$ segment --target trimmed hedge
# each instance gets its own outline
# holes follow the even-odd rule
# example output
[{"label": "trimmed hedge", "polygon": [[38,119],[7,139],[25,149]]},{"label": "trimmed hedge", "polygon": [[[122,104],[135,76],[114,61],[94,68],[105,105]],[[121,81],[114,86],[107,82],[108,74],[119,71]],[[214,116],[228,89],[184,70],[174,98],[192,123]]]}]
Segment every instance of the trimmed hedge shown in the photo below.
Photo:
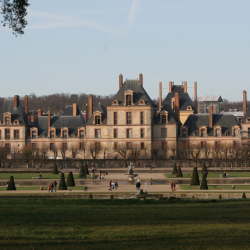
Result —
[{"label": "trimmed hedge", "polygon": [[205,177],[205,174],[203,174],[202,178],[201,187],[200,185],[200,190],[208,190],[207,181]]},{"label": "trimmed hedge", "polygon": [[53,171],[52,174],[58,174],[57,165],[58,164],[54,163]]},{"label": "trimmed hedge", "polygon": [[183,177],[182,173],[181,168],[182,167],[178,166],[177,173],[176,172],[176,177]]},{"label": "trimmed hedge", "polygon": [[67,190],[67,187],[65,181],[64,173],[61,173],[60,181],[59,185],[58,190]]},{"label": "trimmed hedge", "polygon": [[67,186],[75,186],[75,183],[74,178],[72,172],[69,172],[67,179]]},{"label": "trimmed hedge", "polygon": [[84,171],[87,176],[89,174],[87,162],[84,166]]},{"label": "trimmed hedge", "polygon": [[13,176],[10,176],[10,179],[6,190],[16,190],[16,189]]},{"label": "trimmed hedge", "polygon": [[172,174],[177,174],[177,167],[175,163],[172,171]]},{"label": "trimmed hedge", "polygon": [[79,177],[81,177],[81,175],[85,173],[85,170],[83,165],[82,163],[79,173]]},{"label": "trimmed hedge", "polygon": [[193,170],[193,172],[190,185],[200,185],[199,177],[197,169],[197,167],[194,167]]}]

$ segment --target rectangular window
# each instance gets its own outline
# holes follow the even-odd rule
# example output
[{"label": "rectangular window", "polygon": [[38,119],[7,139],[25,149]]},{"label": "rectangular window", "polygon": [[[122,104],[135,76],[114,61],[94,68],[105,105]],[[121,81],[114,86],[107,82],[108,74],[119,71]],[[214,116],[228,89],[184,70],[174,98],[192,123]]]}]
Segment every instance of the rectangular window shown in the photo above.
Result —
[{"label": "rectangular window", "polygon": [[186,137],[186,129],[182,129],[182,136],[185,137]]},{"label": "rectangular window", "polygon": [[14,130],[14,139],[19,139],[19,130]]},{"label": "rectangular window", "polygon": [[54,143],[50,143],[50,150],[54,150],[55,148],[55,144]]},{"label": "rectangular window", "polygon": [[84,149],[84,144],[85,143],[81,142],[79,144],[79,149],[82,150]]},{"label": "rectangular window", "polygon": [[144,138],[144,129],[141,129],[141,138]]},{"label": "rectangular window", "polygon": [[118,147],[118,143],[116,142],[114,142],[114,149],[117,149]]},{"label": "rectangular window", "polygon": [[234,129],[234,136],[237,137],[238,137],[238,129]]},{"label": "rectangular window", "polygon": [[131,142],[127,142],[127,149],[132,149],[132,143]]},{"label": "rectangular window", "polygon": [[216,137],[220,137],[220,129],[217,129],[215,130],[216,134],[215,132],[216,136]]},{"label": "rectangular window", "polygon": [[162,128],[161,131],[161,136],[162,138],[166,138],[167,136],[167,129],[166,128]]},{"label": "rectangular window", "polygon": [[5,139],[10,139],[10,129],[5,129]]},{"label": "rectangular window", "polygon": [[37,147],[36,143],[32,143],[32,149],[37,149]]},{"label": "rectangular window", "polygon": [[127,112],[126,114],[127,118],[126,116],[127,120],[126,118],[127,122],[127,125],[131,125],[131,112]]},{"label": "rectangular window", "polygon": [[166,115],[162,115],[162,123],[166,123]]},{"label": "rectangular window", "polygon": [[144,123],[144,114],[145,113],[141,112],[141,125],[145,124]]},{"label": "rectangular window", "polygon": [[117,125],[117,112],[114,112],[114,125]]},{"label": "rectangular window", "polygon": [[67,138],[67,130],[63,130],[63,138]]},{"label": "rectangular window", "polygon": [[101,143],[97,143],[99,142],[95,143],[95,148],[99,150],[100,148],[101,150]]},{"label": "rectangular window", "polygon": [[80,130],[80,138],[84,138],[84,130]]},{"label": "rectangular window", "polygon": [[50,130],[50,138],[54,138],[55,137],[53,129],[51,132]]},{"label": "rectangular window", "polygon": [[132,138],[132,129],[127,129],[127,138]]},{"label": "rectangular window", "polygon": [[141,142],[141,150],[145,149],[144,148],[144,142]]},{"label": "rectangular window", "polygon": [[117,138],[117,129],[114,129],[114,138]]},{"label": "rectangular window", "polygon": [[131,105],[131,95],[126,95],[126,105]]},{"label": "rectangular window", "polygon": [[5,117],[5,125],[9,125],[10,122],[10,118],[9,117]]},{"label": "rectangular window", "polygon": [[205,129],[201,129],[201,137],[205,137],[206,136],[206,132]]},{"label": "rectangular window", "polygon": [[67,148],[67,143],[63,143],[62,146],[62,148],[66,150]]},{"label": "rectangular window", "polygon": [[101,137],[100,133],[100,129],[95,129],[95,138],[100,138]]},{"label": "rectangular window", "polygon": [[37,136],[36,130],[33,130],[32,133],[32,138],[36,138],[36,134]]},{"label": "rectangular window", "polygon": [[95,124],[100,124],[100,116],[95,116]]},{"label": "rectangular window", "polygon": [[216,148],[220,148],[220,141],[216,141],[215,144],[215,146]]}]

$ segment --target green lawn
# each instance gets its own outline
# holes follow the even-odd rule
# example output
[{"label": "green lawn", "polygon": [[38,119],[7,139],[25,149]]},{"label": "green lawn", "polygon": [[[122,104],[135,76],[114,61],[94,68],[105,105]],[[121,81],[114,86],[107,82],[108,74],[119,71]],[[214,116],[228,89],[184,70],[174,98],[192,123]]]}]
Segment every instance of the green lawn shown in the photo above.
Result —
[{"label": "green lawn", "polygon": [[[211,190],[232,190],[232,185],[208,185],[208,189]],[[181,185],[179,186],[184,190],[200,190],[200,186]],[[250,190],[250,185],[235,185],[235,190],[242,190],[247,189],[245,190]]]},{"label": "green lawn", "polygon": [[[39,174],[37,173],[33,173],[35,174],[0,174],[0,179],[9,179],[11,175],[15,179],[32,179],[32,177],[38,177]],[[43,173],[45,174],[41,174],[43,179],[60,179],[60,174],[51,174]],[[79,179],[81,178],[77,175],[79,174],[74,174],[74,179]],[[64,174],[65,178],[66,179],[68,175],[69,174]],[[87,178],[91,178],[91,176],[89,175],[87,175]]]},{"label": "green lawn", "polygon": [[63,199],[29,199],[1,198],[0,203],[1,210],[0,231],[0,243],[1,249],[32,249],[36,250],[43,249],[102,249],[129,249],[141,249],[145,250],[160,249],[249,249],[250,241],[250,200],[218,200],[214,202],[202,200],[184,200],[178,201],[162,200],[158,201],[152,200],[141,201],[137,200],[103,200]]},{"label": "green lawn", "polygon": [[[231,176],[226,178],[235,177],[250,177],[250,172],[244,172],[240,173],[239,171],[239,173],[235,172],[226,172],[230,174],[230,175]],[[215,172],[217,173],[212,172],[208,172],[208,178],[222,178],[221,175],[223,172],[223,171],[221,172]],[[164,175],[168,178],[176,178],[176,175],[170,174],[166,174]],[[186,178],[191,178],[192,174],[192,173],[188,174],[183,174],[183,177]],[[202,174],[200,173],[199,172],[199,177],[202,178]],[[179,178],[178,176],[177,178]]]}]

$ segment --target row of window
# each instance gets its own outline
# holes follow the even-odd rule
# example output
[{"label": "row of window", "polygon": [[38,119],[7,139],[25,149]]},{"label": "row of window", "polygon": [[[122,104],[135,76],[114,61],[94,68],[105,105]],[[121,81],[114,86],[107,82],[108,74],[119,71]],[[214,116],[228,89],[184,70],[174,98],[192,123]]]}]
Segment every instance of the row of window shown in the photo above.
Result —
[{"label": "row of window", "polygon": [[[4,129],[4,135],[2,135],[2,130],[0,130],[0,139],[2,139],[2,138],[7,140],[12,138],[11,137],[10,129]],[[13,138],[15,139],[19,139],[19,130],[14,130],[13,133]]]},{"label": "row of window", "polygon": [[[51,138],[55,138],[56,136],[55,130],[50,130],[49,133],[49,137]],[[31,137],[32,139],[37,138],[37,130],[32,130],[31,133]],[[62,133],[62,138],[68,138],[68,132],[67,130],[63,130]],[[84,130],[80,130],[79,132],[79,136],[80,138],[84,138],[85,137],[84,135],[85,131]]]}]

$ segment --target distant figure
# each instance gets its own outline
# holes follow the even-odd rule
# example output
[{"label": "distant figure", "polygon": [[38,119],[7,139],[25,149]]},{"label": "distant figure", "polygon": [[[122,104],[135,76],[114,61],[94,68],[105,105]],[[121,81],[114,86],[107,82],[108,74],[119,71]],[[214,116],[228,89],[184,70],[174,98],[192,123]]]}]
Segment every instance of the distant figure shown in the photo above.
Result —
[{"label": "distant figure", "polygon": [[[136,183],[136,189],[139,190],[140,190],[140,188],[141,184],[139,178]],[[138,182],[138,180],[139,180],[139,181]]]},{"label": "distant figure", "polygon": [[54,181],[54,185],[55,191],[56,192],[57,183],[58,182]]},{"label": "distant figure", "polygon": [[113,191],[115,187],[115,183],[113,181],[112,184],[111,183],[112,186]]},{"label": "distant figure", "polygon": [[53,192],[53,191],[54,186],[52,182],[50,185],[51,192]]},{"label": "distant figure", "polygon": [[109,190],[112,191],[112,185],[111,187],[112,183],[112,179],[109,183]]},{"label": "distant figure", "polygon": [[40,174],[39,173],[38,179],[42,179],[42,175]]},{"label": "distant figure", "polygon": [[48,188],[48,192],[50,192],[50,185],[48,185],[47,190]]},{"label": "distant figure", "polygon": [[176,191],[176,185],[174,181],[173,184],[173,191]]},{"label": "distant figure", "polygon": [[86,186],[84,186],[84,191],[87,191],[88,187]]},{"label": "distant figure", "polygon": [[43,190],[43,187],[41,185],[40,190]]},{"label": "distant figure", "polygon": [[102,174],[100,172],[99,177],[100,181],[102,178]]},{"label": "distant figure", "polygon": [[225,179],[227,175],[225,171],[222,176],[223,176]]},{"label": "distant figure", "polygon": [[173,181],[171,184],[171,190],[174,191],[173,188]]},{"label": "distant figure", "polygon": [[235,185],[234,186],[233,184],[232,189],[235,190]]},{"label": "distant figure", "polygon": [[94,173],[95,169],[93,164],[92,167],[92,173]]},{"label": "distant figure", "polygon": [[115,183],[115,188],[117,191],[118,185],[117,180]]},{"label": "distant figure", "polygon": [[151,186],[153,181],[151,177],[150,182],[150,184]]}]

